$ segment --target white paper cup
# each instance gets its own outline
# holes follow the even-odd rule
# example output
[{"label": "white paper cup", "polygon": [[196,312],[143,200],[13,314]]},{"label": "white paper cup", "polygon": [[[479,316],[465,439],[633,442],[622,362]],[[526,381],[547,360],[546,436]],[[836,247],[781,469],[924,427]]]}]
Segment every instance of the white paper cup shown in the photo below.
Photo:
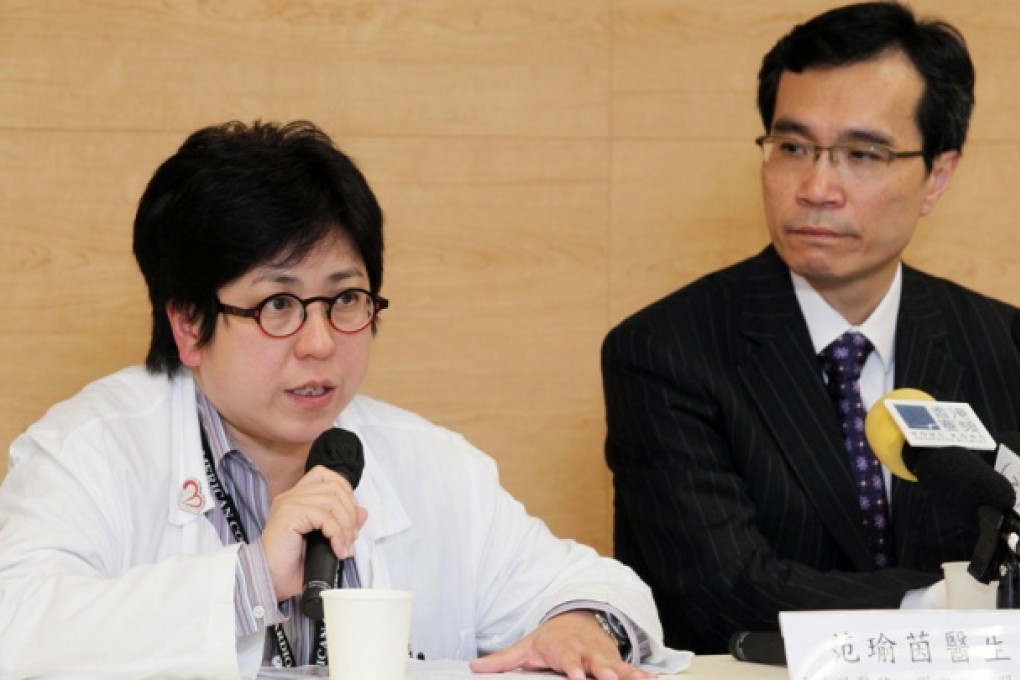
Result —
[{"label": "white paper cup", "polygon": [[993,580],[988,584],[982,584],[967,571],[970,562],[961,561],[943,563],[942,567],[946,586],[947,604],[950,609],[979,610],[996,608],[997,581]]},{"label": "white paper cup", "polygon": [[334,589],[322,591],[330,680],[403,680],[408,656],[408,647],[413,595],[410,591],[379,589]]}]

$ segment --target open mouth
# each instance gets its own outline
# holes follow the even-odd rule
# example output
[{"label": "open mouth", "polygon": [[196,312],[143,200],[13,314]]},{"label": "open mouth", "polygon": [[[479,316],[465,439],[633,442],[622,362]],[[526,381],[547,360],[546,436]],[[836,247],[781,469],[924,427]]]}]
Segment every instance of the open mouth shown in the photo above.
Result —
[{"label": "open mouth", "polygon": [[295,389],[290,392],[298,396],[307,397],[314,397],[324,395],[328,390],[328,388],[324,386],[308,386]]}]

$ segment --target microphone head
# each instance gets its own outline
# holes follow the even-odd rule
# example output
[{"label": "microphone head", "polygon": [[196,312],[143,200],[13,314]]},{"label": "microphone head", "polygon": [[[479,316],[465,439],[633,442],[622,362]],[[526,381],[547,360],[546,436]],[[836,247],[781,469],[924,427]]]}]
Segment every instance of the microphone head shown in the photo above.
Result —
[{"label": "microphone head", "polygon": [[976,452],[958,447],[932,448],[918,448],[907,446],[903,452],[903,459],[908,467],[913,470],[924,489],[942,505],[961,512],[972,513],[982,506],[989,506],[1003,512],[1011,511],[1016,501],[1016,494],[1009,481]]},{"label": "microphone head", "polygon": [[881,397],[870,409],[865,420],[865,436],[876,457],[896,476],[915,483],[918,479],[904,463],[903,454],[905,439],[884,403],[888,399],[927,401],[934,401],[934,397],[920,390],[913,388],[898,388]]},{"label": "microphone head", "polygon": [[781,633],[777,631],[741,631],[733,634],[730,638],[728,647],[731,655],[737,660],[772,665],[786,665],[785,645]]},{"label": "microphone head", "polygon": [[360,480],[364,466],[364,454],[362,444],[358,436],[347,430],[334,427],[325,431],[316,438],[312,444],[305,466],[306,471],[317,465],[322,465],[341,475],[349,482],[352,488],[356,488]]}]

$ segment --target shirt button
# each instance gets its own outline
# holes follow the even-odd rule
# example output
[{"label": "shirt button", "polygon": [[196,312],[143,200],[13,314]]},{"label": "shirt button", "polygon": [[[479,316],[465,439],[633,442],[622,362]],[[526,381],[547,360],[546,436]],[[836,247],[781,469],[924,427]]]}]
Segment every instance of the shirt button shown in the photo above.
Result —
[{"label": "shirt button", "polygon": [[257,619],[261,619],[265,617],[266,611],[264,607],[260,605],[256,605],[252,610],[253,616]]}]

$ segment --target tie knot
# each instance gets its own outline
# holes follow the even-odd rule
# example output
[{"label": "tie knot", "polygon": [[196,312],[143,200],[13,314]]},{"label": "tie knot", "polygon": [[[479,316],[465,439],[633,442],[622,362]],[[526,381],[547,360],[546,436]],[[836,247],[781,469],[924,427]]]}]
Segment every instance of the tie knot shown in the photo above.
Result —
[{"label": "tie knot", "polygon": [[862,334],[848,331],[840,336],[819,353],[823,369],[828,376],[831,382],[855,381],[859,379],[860,373],[867,356],[871,353],[873,346],[869,340]]}]

